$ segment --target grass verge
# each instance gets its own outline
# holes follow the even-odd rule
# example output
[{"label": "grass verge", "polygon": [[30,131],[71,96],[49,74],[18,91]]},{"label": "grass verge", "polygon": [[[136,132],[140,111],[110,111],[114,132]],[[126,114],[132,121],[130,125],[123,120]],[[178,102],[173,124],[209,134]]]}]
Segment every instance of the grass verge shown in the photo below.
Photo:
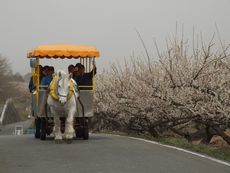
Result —
[{"label": "grass verge", "polygon": [[135,137],[145,139],[173,146],[189,150],[190,151],[191,151],[203,154],[214,158],[230,162],[230,147],[215,147],[210,145],[200,144],[193,144],[187,141],[186,139],[178,137],[167,137],[155,138],[148,134],[129,134],[124,132],[114,131],[101,131],[98,133],[104,133],[117,135]]}]

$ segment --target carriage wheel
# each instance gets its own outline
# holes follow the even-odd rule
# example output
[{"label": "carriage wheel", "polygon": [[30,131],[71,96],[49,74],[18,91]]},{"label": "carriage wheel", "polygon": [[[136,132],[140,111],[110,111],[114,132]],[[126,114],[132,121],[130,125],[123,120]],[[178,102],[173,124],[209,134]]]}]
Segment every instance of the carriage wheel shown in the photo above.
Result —
[{"label": "carriage wheel", "polygon": [[89,130],[88,126],[89,125],[85,126],[86,127],[82,129],[83,131],[83,138],[84,140],[88,140],[89,138]]},{"label": "carriage wheel", "polygon": [[83,136],[83,131],[81,127],[80,129],[76,130],[75,129],[76,138],[82,138]]},{"label": "carriage wheel", "polygon": [[[83,136],[82,136],[84,140],[88,140],[89,138],[89,130],[88,121],[89,120],[85,119],[84,118],[85,124],[82,129],[82,132]],[[84,122],[83,121],[83,123],[84,123]]]},{"label": "carriage wheel", "polygon": [[41,120],[38,116],[35,120],[35,127],[36,129],[35,134],[34,134],[36,139],[40,138],[40,134],[41,126],[40,126],[41,124]]},{"label": "carriage wheel", "polygon": [[46,140],[46,122],[47,124],[46,118],[42,117],[44,118],[41,118],[41,128],[40,139],[42,140]]},{"label": "carriage wheel", "polygon": [[85,120],[82,118],[79,119],[80,127],[76,129],[75,130],[76,138],[83,138],[84,140],[88,140],[89,138],[89,131],[88,122],[86,118]]}]

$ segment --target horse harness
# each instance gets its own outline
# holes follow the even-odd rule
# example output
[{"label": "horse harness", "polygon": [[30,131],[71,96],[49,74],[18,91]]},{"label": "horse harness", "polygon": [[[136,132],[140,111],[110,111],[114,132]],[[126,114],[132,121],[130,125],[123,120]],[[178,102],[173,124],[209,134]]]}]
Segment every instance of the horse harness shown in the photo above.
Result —
[{"label": "horse harness", "polygon": [[57,79],[57,77],[54,77],[50,84],[49,88],[50,92],[51,93],[49,93],[51,97],[55,100],[59,100],[60,97],[67,97],[67,101],[68,100],[73,96],[74,92],[74,83],[71,79],[70,82],[70,89],[68,95],[61,95],[58,91],[57,87],[57,83],[59,82]]}]

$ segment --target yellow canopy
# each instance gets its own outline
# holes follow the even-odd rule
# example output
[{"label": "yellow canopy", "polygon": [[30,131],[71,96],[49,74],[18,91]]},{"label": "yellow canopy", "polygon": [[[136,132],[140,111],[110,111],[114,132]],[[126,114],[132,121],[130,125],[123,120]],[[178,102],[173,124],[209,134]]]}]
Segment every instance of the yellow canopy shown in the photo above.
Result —
[{"label": "yellow canopy", "polygon": [[89,46],[71,45],[40,45],[33,50],[28,52],[27,55],[28,58],[69,58],[69,59],[74,58],[80,58],[95,57],[99,57],[100,55],[99,51],[95,48],[97,47]]}]

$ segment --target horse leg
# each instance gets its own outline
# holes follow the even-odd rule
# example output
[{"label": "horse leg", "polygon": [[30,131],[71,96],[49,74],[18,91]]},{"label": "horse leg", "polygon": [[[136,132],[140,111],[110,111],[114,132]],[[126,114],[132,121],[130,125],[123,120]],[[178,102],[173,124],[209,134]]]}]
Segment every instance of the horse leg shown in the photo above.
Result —
[{"label": "horse leg", "polygon": [[54,130],[55,140],[59,141],[62,140],[61,125],[60,118],[58,116],[54,116]]},{"label": "horse leg", "polygon": [[75,106],[74,108],[70,109],[68,113],[68,116],[65,123],[65,137],[67,141],[67,143],[71,143],[72,141],[73,135],[74,137],[74,132],[75,132],[73,127],[73,123],[74,115],[76,111],[76,110]]},{"label": "horse leg", "polygon": [[53,130],[55,138],[55,140],[58,144],[62,139],[61,128],[61,124],[59,116],[57,116],[57,114],[54,109],[51,109],[51,112],[54,118],[54,129]]}]

